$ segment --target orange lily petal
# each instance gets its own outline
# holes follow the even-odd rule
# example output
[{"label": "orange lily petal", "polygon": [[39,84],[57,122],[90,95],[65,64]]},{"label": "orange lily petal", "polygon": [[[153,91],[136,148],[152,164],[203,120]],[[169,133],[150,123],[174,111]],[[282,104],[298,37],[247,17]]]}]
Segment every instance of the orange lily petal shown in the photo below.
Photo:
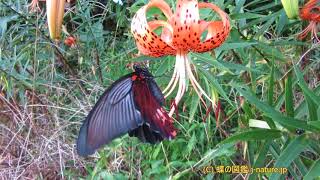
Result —
[{"label": "orange lily petal", "polygon": [[[214,4],[208,3],[200,3],[196,0],[178,0],[175,14],[173,16],[167,3],[162,0],[152,0],[152,1],[138,10],[132,21],[131,30],[137,43],[140,52],[146,55],[157,57],[165,55],[174,55],[178,52],[176,51],[187,52],[191,50],[198,52],[203,52],[208,51],[222,44],[227,37],[230,31],[230,23],[227,14]],[[157,20],[155,21],[147,22],[146,16],[146,12],[149,8],[156,6],[163,11],[168,20],[168,21]],[[203,20],[200,20],[199,13],[199,8],[209,8],[216,12],[220,17],[221,20],[207,22]],[[153,32],[155,29],[163,26],[161,37],[160,37]],[[200,42],[201,34],[208,29],[208,32],[204,42]]]},{"label": "orange lily petal", "polygon": [[199,52],[205,52],[210,50],[221,45],[226,39],[230,31],[230,23],[227,14],[223,11],[217,6],[213,4],[209,3],[199,3],[199,8],[209,8],[213,10],[220,16],[221,20],[222,21],[212,21],[208,22],[202,21],[201,24],[201,29],[200,36],[207,28],[208,32],[204,42],[199,43],[195,48],[194,46],[194,51]]},{"label": "orange lily petal", "polygon": [[305,20],[311,21],[315,21],[320,22],[320,0],[310,0],[301,8],[300,13],[300,17]]},{"label": "orange lily petal", "polygon": [[198,4],[197,0],[178,0],[175,14],[170,23],[172,24],[174,32],[173,36],[173,40],[172,44],[174,45],[176,49],[179,49],[183,51],[189,51],[192,47],[192,46],[197,44],[200,42],[200,38],[199,31],[200,33],[200,28],[199,23],[200,25],[199,15]]},{"label": "orange lily petal", "polygon": [[[159,20],[150,22],[148,24],[146,17],[146,13],[148,9],[155,6],[159,8],[164,13],[167,18],[170,18],[172,15],[170,8],[166,2],[162,0],[152,0],[151,2],[139,9],[135,15],[132,20],[131,27],[131,31],[136,41],[137,46],[141,53],[154,57],[158,57],[169,54],[174,55],[177,51],[171,47],[168,43],[170,40],[170,30],[172,31],[171,25],[164,21]],[[163,26],[164,32],[162,36],[164,40],[152,31],[161,26]]]}]

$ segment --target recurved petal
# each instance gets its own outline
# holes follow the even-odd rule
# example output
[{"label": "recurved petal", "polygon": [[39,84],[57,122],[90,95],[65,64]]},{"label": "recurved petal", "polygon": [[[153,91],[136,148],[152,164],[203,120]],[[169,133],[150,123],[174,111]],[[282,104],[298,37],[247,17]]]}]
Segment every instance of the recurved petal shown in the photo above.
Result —
[{"label": "recurved petal", "polygon": [[173,39],[172,43],[176,49],[179,49],[183,51],[189,51],[193,45],[197,45],[200,41],[199,37],[200,27],[199,12],[198,5],[198,1],[196,0],[178,0],[176,7],[176,11],[173,17],[170,22],[172,24],[174,33],[173,35]]},{"label": "recurved petal", "polygon": [[199,37],[203,32],[207,30],[207,34],[205,40],[204,38],[204,42],[200,42],[197,46],[193,46],[193,51],[198,52],[205,52],[210,50],[219,46],[225,41],[229,34],[230,30],[230,24],[229,19],[226,13],[223,11],[217,6],[213,4],[209,3],[199,3],[199,8],[209,8],[213,10],[220,16],[221,20],[219,21],[212,21],[208,22],[202,21],[200,23],[200,33]]},{"label": "recurved petal", "polygon": [[300,17],[305,20],[311,21],[315,21],[320,22],[320,0],[310,0],[301,8],[300,13]]},{"label": "recurved petal", "polygon": [[[173,55],[176,51],[172,48],[170,43],[172,38],[172,28],[170,24],[165,21],[161,20],[157,20],[149,22],[147,22],[146,13],[148,9],[152,7],[156,7],[160,9],[164,13],[167,18],[169,18],[173,15],[167,3],[161,0],[152,0],[151,2],[139,9],[135,15],[132,20],[131,27],[131,31],[136,41],[137,46],[141,53],[148,56],[159,57],[165,55]],[[163,27],[161,37],[152,31],[160,27]]]}]

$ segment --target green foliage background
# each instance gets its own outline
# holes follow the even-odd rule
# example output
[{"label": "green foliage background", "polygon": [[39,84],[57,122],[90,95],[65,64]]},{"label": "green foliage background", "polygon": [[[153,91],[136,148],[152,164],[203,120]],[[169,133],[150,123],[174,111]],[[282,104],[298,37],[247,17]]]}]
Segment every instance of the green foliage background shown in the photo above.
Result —
[{"label": "green foliage background", "polygon": [[[320,67],[319,44],[297,40],[297,34],[308,24],[298,19],[288,20],[280,1],[258,0],[216,0],[215,3],[229,14],[232,26],[230,36],[222,46],[210,52],[202,54],[190,53],[190,57],[197,68],[197,77],[206,91],[214,97],[219,96],[222,110],[220,118],[216,120],[213,111],[205,118],[207,110],[201,103],[195,92],[190,87],[179,107],[180,115],[179,121],[174,122],[179,131],[177,138],[155,145],[144,144],[126,135],[113,141],[92,158],[79,158],[75,152],[75,140],[82,121],[104,90],[115,80],[131,71],[126,65],[132,62],[150,59],[150,70],[156,77],[159,86],[163,89],[170,79],[173,69],[175,57],[152,58],[144,57],[136,58],[137,49],[130,31],[130,21],[136,11],[148,1],[141,0],[133,2],[126,1],[122,6],[111,1],[89,1],[79,0],[65,13],[64,24],[68,32],[78,39],[76,48],[71,48],[62,43],[55,43],[49,39],[43,4],[40,4],[41,12],[29,12],[27,0],[1,0],[0,5],[0,131],[0,173],[9,178],[20,177],[48,178],[55,177],[97,179],[183,179],[187,178],[252,179],[263,178],[282,179],[286,177],[312,179],[319,176],[320,168],[319,158],[320,150],[319,137],[320,121]],[[288,174],[266,173],[255,174],[203,173],[204,166],[224,166],[239,165],[248,165],[252,167],[288,167]],[[214,12],[200,11],[201,16],[209,20],[216,18]],[[12,160],[11,165],[6,163],[9,156]],[[175,1],[169,0],[169,4],[174,7]],[[161,15],[157,9],[152,12]],[[63,39],[67,36],[64,32]]]}]

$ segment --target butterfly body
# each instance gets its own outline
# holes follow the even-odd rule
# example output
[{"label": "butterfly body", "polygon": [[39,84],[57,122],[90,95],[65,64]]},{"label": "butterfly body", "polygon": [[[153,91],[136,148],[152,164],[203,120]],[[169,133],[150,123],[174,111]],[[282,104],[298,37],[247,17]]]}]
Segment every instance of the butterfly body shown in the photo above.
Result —
[{"label": "butterfly body", "polygon": [[136,136],[143,142],[156,143],[165,139],[175,138],[176,132],[173,126],[173,121],[162,107],[164,103],[164,98],[162,92],[155,82],[152,75],[147,69],[136,66],[135,68],[135,72],[128,74],[116,81],[105,91],[98,101],[85,120],[80,130],[79,136],[77,140],[77,151],[79,155],[86,156],[94,153],[98,148],[127,133],[131,136]]}]

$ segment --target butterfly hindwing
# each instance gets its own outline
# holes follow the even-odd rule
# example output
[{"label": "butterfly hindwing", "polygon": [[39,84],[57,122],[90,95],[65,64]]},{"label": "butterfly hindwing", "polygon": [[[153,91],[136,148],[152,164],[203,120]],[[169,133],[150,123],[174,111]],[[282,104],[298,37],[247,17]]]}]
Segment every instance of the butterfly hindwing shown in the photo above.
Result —
[{"label": "butterfly hindwing", "polygon": [[150,91],[155,98],[160,104],[162,106],[164,105],[165,101],[164,95],[163,94],[159,87],[156,83],[153,78],[151,78],[147,79],[147,81],[148,87]]},{"label": "butterfly hindwing", "polygon": [[[153,135],[159,134],[164,139],[169,139],[174,138],[176,134],[176,130],[173,126],[173,120],[162,107],[163,102],[162,102],[161,98],[163,95],[161,91],[157,91],[157,89],[161,90],[154,81],[150,78],[146,78],[141,81],[137,81],[133,82],[133,87],[132,85],[134,101],[142,116],[146,123],[149,127],[151,131],[146,131],[146,129],[143,129],[144,134],[150,134],[150,132],[157,133]],[[160,138],[155,138],[158,139]]]},{"label": "butterfly hindwing", "polygon": [[115,138],[116,138],[128,132],[130,136],[136,136],[143,142],[155,143],[167,139],[175,138],[176,133],[172,119],[163,108],[164,102],[164,97],[160,89],[154,80],[152,74],[145,68],[135,67],[135,72],[124,76],[112,84],[103,94],[88,115],[81,127],[77,141],[77,151],[79,155],[84,156],[92,154],[103,145],[109,143]]},{"label": "butterfly hindwing", "polygon": [[105,91],[87,117],[82,126],[80,130],[79,136],[77,142],[77,148],[78,154],[84,156],[92,154],[101,146],[108,143],[115,138],[120,136],[136,128],[141,125],[143,121],[140,113],[135,107],[132,90],[132,82],[131,78],[132,74],[129,74],[113,83],[113,85]]}]

